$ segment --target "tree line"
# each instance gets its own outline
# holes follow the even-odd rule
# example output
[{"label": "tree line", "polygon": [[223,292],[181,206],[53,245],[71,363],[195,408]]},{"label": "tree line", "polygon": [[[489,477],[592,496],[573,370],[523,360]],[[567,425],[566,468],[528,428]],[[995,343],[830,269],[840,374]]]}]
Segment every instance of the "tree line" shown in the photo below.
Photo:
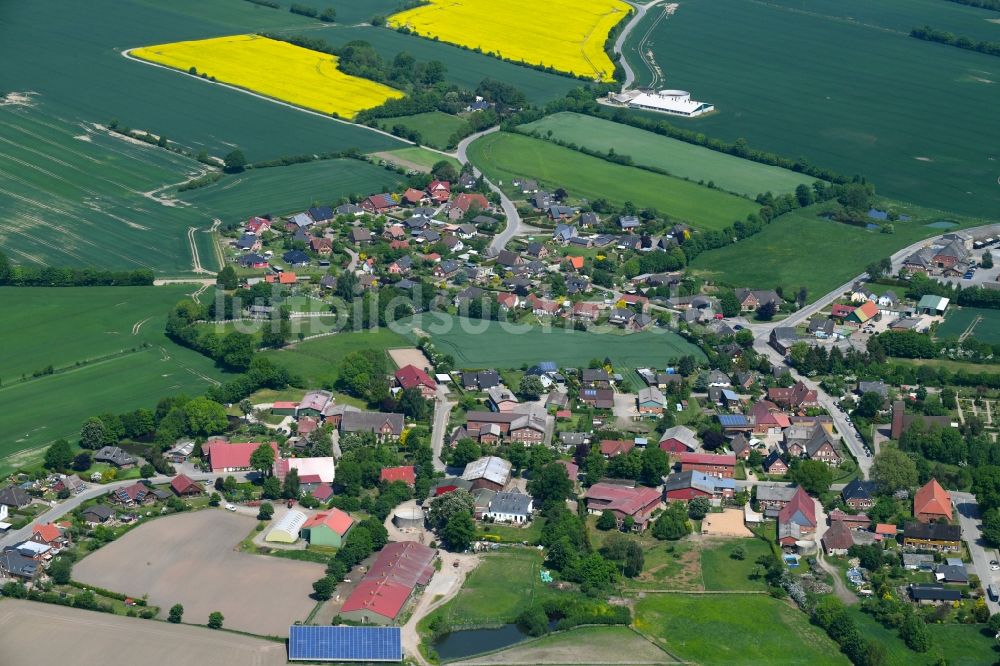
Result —
[{"label": "tree line", "polygon": [[37,287],[112,286],[152,286],[155,274],[149,269],[137,269],[126,271],[116,271],[88,268],[13,265],[4,253],[0,250],[0,286]]},{"label": "tree line", "polygon": [[910,36],[925,41],[939,43],[992,56],[1000,56],[1000,42],[983,40],[976,40],[966,36],[959,35],[946,31],[938,30],[926,25],[924,27],[911,29]]}]

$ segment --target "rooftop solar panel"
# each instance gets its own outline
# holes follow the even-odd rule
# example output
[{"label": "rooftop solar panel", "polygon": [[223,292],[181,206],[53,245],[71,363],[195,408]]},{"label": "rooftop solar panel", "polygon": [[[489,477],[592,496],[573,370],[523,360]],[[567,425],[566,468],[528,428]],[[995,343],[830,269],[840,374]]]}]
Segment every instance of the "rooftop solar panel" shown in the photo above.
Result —
[{"label": "rooftop solar panel", "polygon": [[401,632],[399,627],[312,626],[294,625],[290,627],[288,650],[289,661],[325,661],[398,662],[402,660]]}]

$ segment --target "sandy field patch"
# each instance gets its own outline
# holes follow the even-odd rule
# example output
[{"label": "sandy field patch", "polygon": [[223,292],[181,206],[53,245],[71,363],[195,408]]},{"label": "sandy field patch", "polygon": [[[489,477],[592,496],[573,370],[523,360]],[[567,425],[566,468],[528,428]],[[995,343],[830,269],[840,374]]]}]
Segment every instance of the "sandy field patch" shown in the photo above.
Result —
[{"label": "sandy field patch", "polygon": [[19,600],[3,600],[0,604],[0,664],[34,663],[55,664],[101,664],[113,661],[112,654],[126,655],[131,662],[156,666],[163,664],[210,664],[214,666],[275,666],[286,664],[285,646],[280,643],[203,628],[171,624]]},{"label": "sandy field patch", "polygon": [[664,652],[626,627],[588,627],[564,632],[499,652],[458,662],[456,666],[530,665],[541,664],[557,665],[612,664],[656,664],[675,663]]},{"label": "sandy field patch", "polygon": [[753,533],[745,526],[743,513],[742,509],[726,509],[721,513],[708,513],[702,523],[701,534],[709,536],[754,537]]},{"label": "sandy field patch", "polygon": [[408,365],[413,365],[421,369],[427,369],[432,367],[430,362],[421,350],[414,348],[401,348],[397,349],[389,349],[388,353],[398,369]]},{"label": "sandy field patch", "polygon": [[262,635],[287,636],[290,624],[306,618],[315,603],[310,597],[313,582],[324,575],[323,565],[238,552],[233,549],[253,528],[256,522],[252,517],[230,513],[219,509],[179,514],[155,520],[137,528],[85,558],[74,566],[74,578],[81,582],[132,595],[148,594],[150,603],[160,606],[163,616],[175,602],[185,607],[184,622],[206,623],[210,612],[221,611],[225,618],[225,627]]}]

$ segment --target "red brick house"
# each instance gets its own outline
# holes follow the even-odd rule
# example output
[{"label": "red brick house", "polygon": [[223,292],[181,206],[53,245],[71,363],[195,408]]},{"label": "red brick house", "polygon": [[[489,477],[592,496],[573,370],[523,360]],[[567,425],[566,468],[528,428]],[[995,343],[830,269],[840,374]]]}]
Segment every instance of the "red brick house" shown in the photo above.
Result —
[{"label": "red brick house", "polygon": [[815,502],[802,487],[798,487],[791,499],[780,511],[778,515],[778,541],[783,546],[794,546],[797,541],[810,538],[815,532],[817,525],[815,510]]},{"label": "red brick house", "polygon": [[395,376],[396,383],[404,390],[414,388],[418,388],[424,398],[433,398],[436,392],[437,386],[436,382],[423,370],[412,365],[408,365],[396,371]]},{"label": "red brick house", "polygon": [[685,452],[680,455],[681,471],[698,471],[723,478],[733,478],[735,473],[736,458],[735,454],[713,454]]},{"label": "red brick house", "polygon": [[768,389],[767,399],[775,404],[793,409],[799,409],[805,407],[812,407],[817,405],[817,390],[809,389],[802,381],[798,381],[794,386],[789,388],[773,387]]},{"label": "red brick house", "polygon": [[310,248],[312,251],[320,256],[329,256],[332,252],[332,241],[327,238],[314,238],[316,237],[310,239]]},{"label": "red brick house", "polygon": [[415,484],[415,467],[411,465],[409,466],[402,466],[383,468],[380,473],[380,481],[385,481],[390,483],[400,481],[402,481],[412,488]]},{"label": "red brick house", "polygon": [[914,504],[913,513],[915,518],[920,521],[926,523],[934,522],[941,518],[951,521],[953,516],[952,509],[952,503],[950,495],[935,479],[931,479],[928,483],[917,491],[914,497]]},{"label": "red brick house", "polygon": [[631,487],[607,483],[597,483],[590,487],[585,494],[588,513],[599,514],[606,510],[612,511],[616,518],[620,529],[624,525],[625,518],[630,517],[634,520],[632,531],[641,532],[646,528],[652,513],[661,504],[661,493],[655,489],[646,487]]},{"label": "red brick house", "polygon": [[606,458],[610,458],[625,454],[632,450],[635,446],[634,441],[628,440],[602,440],[599,445],[602,455]]},{"label": "red brick house", "polygon": [[179,496],[193,496],[203,494],[204,490],[201,485],[194,481],[184,474],[180,474],[170,481],[170,485],[173,492]]},{"label": "red brick house", "polygon": [[427,187],[427,193],[434,202],[440,204],[445,203],[450,199],[451,193],[451,187],[448,181],[433,180]]}]

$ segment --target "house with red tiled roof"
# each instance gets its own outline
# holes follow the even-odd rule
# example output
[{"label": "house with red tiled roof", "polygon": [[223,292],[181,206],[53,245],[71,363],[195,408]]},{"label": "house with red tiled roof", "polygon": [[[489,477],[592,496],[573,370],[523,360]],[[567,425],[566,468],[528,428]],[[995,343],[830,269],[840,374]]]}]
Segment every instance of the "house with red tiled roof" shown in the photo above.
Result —
[{"label": "house with red tiled roof", "polygon": [[898,532],[898,529],[896,525],[890,524],[878,523],[875,528],[876,537],[882,540],[894,540]]},{"label": "house with red tiled roof", "polygon": [[345,619],[366,624],[384,625],[392,623],[404,608],[415,588],[427,585],[433,575],[436,550],[413,541],[389,543],[382,549],[361,581],[344,602],[339,613]]},{"label": "house with red tiled roof", "polygon": [[633,440],[602,440],[599,445],[602,455],[606,458],[610,458],[625,454],[632,450],[635,445]]},{"label": "house with red tiled roof", "polygon": [[402,199],[405,204],[414,205],[418,205],[425,202],[429,202],[429,198],[425,192],[413,188],[409,188],[402,194]]},{"label": "house with red tiled roof", "polygon": [[370,213],[381,214],[398,207],[398,202],[392,194],[386,193],[373,195],[366,198],[361,204],[362,209]]},{"label": "house with red tiled roof", "polygon": [[415,485],[415,467],[411,465],[409,466],[402,466],[383,468],[380,473],[380,481],[384,481],[389,483],[401,481],[412,487]]},{"label": "house with red tiled roof", "polygon": [[736,454],[717,454],[686,452],[681,452],[680,457],[681,471],[699,471],[714,476],[724,478],[733,478],[735,474]]},{"label": "house with red tiled roof", "polygon": [[860,326],[871,320],[876,322],[880,317],[880,311],[877,304],[873,301],[869,300],[864,303],[853,310],[844,320],[847,325],[854,326]]},{"label": "house with red tiled roof", "polygon": [[331,498],[335,493],[331,484],[324,483],[320,483],[312,490],[310,494],[319,501],[325,502]]},{"label": "house with red tiled roof", "polygon": [[450,198],[451,194],[451,184],[447,181],[433,180],[428,186],[426,192],[434,202],[439,204],[447,202]]},{"label": "house with red tiled roof", "polygon": [[354,524],[354,520],[348,513],[336,508],[332,508],[328,510],[319,512],[308,518],[302,526],[301,531],[305,539],[312,545],[324,546],[337,548],[341,547],[344,539]]},{"label": "house with red tiled roof", "polygon": [[332,241],[328,238],[318,238],[314,237],[310,239],[310,249],[320,256],[329,256],[332,252]]},{"label": "house with red tiled roof", "polygon": [[276,283],[284,285],[297,284],[297,275],[293,272],[285,271],[277,275],[269,274],[265,276],[265,282],[272,284]]},{"label": "house with red tiled roof", "polygon": [[834,304],[831,308],[831,318],[842,321],[852,314],[855,309],[855,306],[840,304]]},{"label": "house with red tiled roof", "polygon": [[171,480],[170,485],[173,492],[180,496],[190,496],[203,494],[204,490],[200,484],[194,481],[184,474],[179,474]]},{"label": "house with red tiled roof", "polygon": [[[454,220],[462,217],[470,210],[474,209],[487,210],[490,204],[484,195],[476,193],[461,193],[455,197],[451,205],[451,209],[449,213],[449,218]],[[457,212],[456,216],[451,214]]]},{"label": "house with red tiled roof", "polygon": [[[250,458],[253,452],[263,444],[254,442],[248,443],[230,443],[222,441],[214,441],[203,446],[203,452],[208,458],[213,473],[226,472],[246,471],[251,469]],[[279,454],[276,442],[271,442],[267,445],[272,447],[276,460]]]},{"label": "house with red tiled roof", "polygon": [[632,487],[602,482],[593,485],[587,490],[585,497],[588,513],[595,514],[600,514],[607,510],[611,511],[617,519],[619,528],[623,526],[626,518],[630,518],[634,521],[632,530],[641,532],[645,529],[654,510],[660,506],[662,499],[661,492],[653,488],[643,487]]},{"label": "house with red tiled roof", "polygon": [[271,227],[271,221],[262,217],[252,217],[247,223],[245,228],[246,232],[250,234],[259,235],[265,231],[269,230]]},{"label": "house with red tiled roof", "polygon": [[155,496],[150,487],[140,481],[131,485],[116,488],[109,492],[109,499],[113,502],[126,506],[130,506],[147,504],[155,501]]},{"label": "house with red tiled roof", "polygon": [[640,305],[640,311],[645,312],[649,302],[648,298],[644,296],[635,294],[623,294],[620,300],[624,302],[626,305],[631,306]]},{"label": "house with red tiled roof", "polygon": [[519,305],[520,300],[518,294],[507,292],[499,292],[496,297],[498,305],[502,308],[507,310],[511,310],[515,308]]},{"label": "house with red tiled roof", "polygon": [[763,435],[775,435],[780,434],[782,430],[790,426],[790,421],[788,415],[783,412],[776,404],[767,400],[760,400],[751,407],[750,414],[750,419],[753,424],[753,433]]},{"label": "house with red tiled roof", "polygon": [[913,513],[917,520],[927,523],[936,521],[941,518],[951,521],[953,517],[951,496],[934,478],[915,493]]},{"label": "house with red tiled roof", "polygon": [[584,256],[575,256],[571,255],[564,257],[563,262],[568,267],[578,271],[584,267]]},{"label": "house with red tiled roof", "polygon": [[32,529],[31,541],[49,546],[56,549],[69,544],[70,539],[66,530],[62,527],[54,523],[46,523],[44,524],[35,524]]},{"label": "house with red tiled roof", "polygon": [[778,542],[784,546],[794,546],[796,541],[810,539],[815,532],[817,525],[815,510],[815,502],[802,487],[798,487],[790,500],[780,511],[778,515]]},{"label": "house with red tiled roof", "polygon": [[579,301],[573,303],[572,314],[574,317],[592,320],[596,320],[600,313],[600,304],[595,302]]},{"label": "house with red tiled roof", "polygon": [[419,389],[424,398],[433,398],[436,392],[437,386],[436,382],[423,370],[411,364],[403,367],[396,371],[395,375],[395,379],[398,386],[405,390],[415,388]]},{"label": "house with red tiled roof", "polygon": [[780,387],[773,387],[768,389],[768,400],[780,406],[787,407],[793,409],[799,409],[805,407],[812,407],[817,405],[817,391],[813,389],[809,389],[801,380],[793,386],[788,388]]}]

